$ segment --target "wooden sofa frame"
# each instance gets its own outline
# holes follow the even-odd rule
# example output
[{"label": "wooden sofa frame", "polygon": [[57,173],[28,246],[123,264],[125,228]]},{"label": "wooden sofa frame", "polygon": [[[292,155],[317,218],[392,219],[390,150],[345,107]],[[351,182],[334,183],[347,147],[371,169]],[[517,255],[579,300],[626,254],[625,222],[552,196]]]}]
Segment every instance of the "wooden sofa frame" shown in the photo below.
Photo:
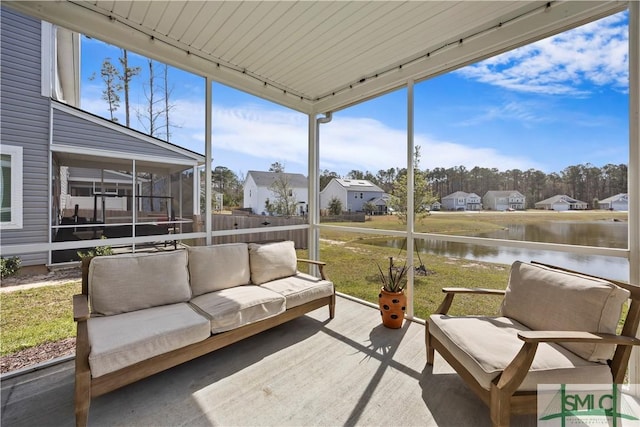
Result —
[{"label": "wooden sofa frame", "polygon": [[[640,318],[640,287],[623,282],[608,279],[604,279],[630,291],[630,301],[626,318],[620,335],[569,331],[523,331],[517,335],[523,342],[523,347],[501,374],[493,380],[490,390],[483,388],[473,376],[437,338],[429,334],[429,325],[427,321],[425,336],[428,365],[433,365],[435,349],[490,409],[490,415],[493,426],[509,426],[510,415],[535,414],[537,410],[537,393],[533,391],[517,391],[527,374],[532,363],[539,343],[580,342],[587,343],[614,344],[616,347],[613,359],[608,361],[612,374],[614,384],[623,384],[633,345],[640,345],[640,340],[636,339]],[[447,314],[456,294],[493,295],[505,296],[505,290],[473,288],[442,288],[445,297],[435,314]],[[531,263],[592,277],[598,277],[537,262]]]},{"label": "wooden sofa frame", "polygon": [[[88,337],[87,321],[90,317],[88,298],[88,277],[91,258],[84,258],[82,264],[82,294],[73,295],[73,314],[77,327],[75,367],[75,408],[76,426],[86,426],[88,422],[89,408],[91,399],[122,387],[234,343],[274,327],[326,305],[329,307],[329,317],[333,320],[335,313],[335,287],[333,294],[292,308],[276,316],[221,333],[215,334],[204,340],[151,358],[96,378],[92,378],[89,362],[90,347]],[[303,259],[297,261],[317,266],[322,279],[329,280],[324,271],[325,262]]]}]

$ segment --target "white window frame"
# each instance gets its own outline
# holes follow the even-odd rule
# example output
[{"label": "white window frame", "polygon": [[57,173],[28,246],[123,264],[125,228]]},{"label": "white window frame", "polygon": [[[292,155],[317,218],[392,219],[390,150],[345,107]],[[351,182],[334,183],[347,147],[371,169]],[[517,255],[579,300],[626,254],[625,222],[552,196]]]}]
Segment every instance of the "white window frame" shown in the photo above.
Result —
[{"label": "white window frame", "polygon": [[22,147],[2,144],[0,147],[0,154],[11,155],[11,221],[5,222],[0,222],[0,230],[23,229],[23,151]]}]

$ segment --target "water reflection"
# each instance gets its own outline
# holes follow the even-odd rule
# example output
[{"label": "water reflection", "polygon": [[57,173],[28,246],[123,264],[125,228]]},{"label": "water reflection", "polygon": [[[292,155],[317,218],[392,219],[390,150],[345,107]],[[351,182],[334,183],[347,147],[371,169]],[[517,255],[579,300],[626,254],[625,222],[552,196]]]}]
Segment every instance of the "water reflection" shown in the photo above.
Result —
[{"label": "water reflection", "polygon": [[[629,280],[629,262],[623,258],[599,256],[519,248],[486,246],[452,242],[416,240],[415,245],[419,252],[494,263],[510,264],[516,260],[529,261],[534,260],[617,280]],[[600,247],[627,248],[627,224],[615,222],[581,222],[546,222],[537,224],[507,224],[504,229],[488,233],[479,233],[474,236],[481,237],[514,240],[569,244]],[[404,238],[388,239],[368,239],[364,242],[374,245],[395,248],[402,252],[406,244]]]},{"label": "water reflection", "polygon": [[627,248],[627,222],[606,222],[602,221],[584,222],[556,221],[558,222],[546,222],[531,224],[506,224],[502,230],[476,234],[475,236],[511,240],[542,242],[614,248]]}]

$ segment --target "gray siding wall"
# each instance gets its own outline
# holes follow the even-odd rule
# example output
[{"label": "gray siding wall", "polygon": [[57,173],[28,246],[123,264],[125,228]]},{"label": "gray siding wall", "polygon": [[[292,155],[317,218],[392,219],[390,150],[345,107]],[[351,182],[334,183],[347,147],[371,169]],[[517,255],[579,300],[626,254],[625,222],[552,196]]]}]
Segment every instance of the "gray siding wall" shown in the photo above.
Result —
[{"label": "gray siding wall", "polygon": [[180,154],[135,137],[98,124],[81,117],[76,116],[60,110],[53,109],[53,146],[60,144],[77,147],[107,150],[114,152],[123,152],[123,158],[130,158],[132,154],[155,156],[177,159],[185,158]]},{"label": "gray siding wall", "polygon": [[[23,147],[23,228],[19,230],[2,230],[0,240],[2,246],[14,244],[49,243],[48,205],[49,183],[48,129],[50,100],[41,96],[40,92],[41,52],[41,24],[39,20],[24,16],[1,6],[0,61],[2,65],[0,76],[0,140],[2,144],[19,146]],[[47,253],[19,255],[23,265],[43,264],[49,261]]]}]

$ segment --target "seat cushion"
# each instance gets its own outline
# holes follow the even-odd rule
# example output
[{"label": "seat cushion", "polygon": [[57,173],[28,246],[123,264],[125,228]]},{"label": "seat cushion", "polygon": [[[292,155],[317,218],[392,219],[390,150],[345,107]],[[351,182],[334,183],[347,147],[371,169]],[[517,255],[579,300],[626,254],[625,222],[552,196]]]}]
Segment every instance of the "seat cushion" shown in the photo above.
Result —
[{"label": "seat cushion", "polygon": [[188,248],[189,259],[188,261],[191,287],[194,296],[231,287],[248,284],[251,282],[250,274],[248,244],[244,243],[232,243],[208,246]]},{"label": "seat cushion", "polygon": [[260,286],[283,295],[286,299],[286,307],[287,309],[301,305],[319,298],[332,295],[334,291],[332,282],[320,279],[305,273],[298,272],[296,275],[267,282]]},{"label": "seat cushion", "polygon": [[188,301],[191,297],[187,264],[187,251],[180,251],[128,254],[94,257],[90,263],[88,281],[90,302],[93,314],[112,315],[158,306]]},{"label": "seat cushion", "polygon": [[206,339],[210,336],[210,325],[208,319],[197,313],[188,303],[180,303],[104,317],[90,318],[87,323],[89,340],[91,351],[89,357],[89,362],[93,377],[98,377],[147,359]]},{"label": "seat cushion", "polygon": [[274,316],[285,311],[285,297],[275,292],[258,286],[249,285],[225,289],[193,298],[190,303],[210,320],[212,333],[218,333],[234,329],[252,323]]},{"label": "seat cushion", "polygon": [[[567,272],[543,266],[518,262],[512,264],[508,285],[502,307],[502,315],[514,319],[533,330],[578,331],[594,332],[615,334],[624,302],[631,296],[629,291],[605,280]],[[562,345],[585,359],[592,361],[603,361],[612,358],[615,347],[611,345],[575,343],[563,343]]]},{"label": "seat cushion", "polygon": [[[520,350],[524,342],[517,337],[517,332],[529,330],[526,326],[506,317],[453,317],[445,315],[432,315],[429,319],[429,331],[471,374],[483,388],[489,390],[491,381],[499,375]],[[525,378],[518,390],[535,391],[538,384],[610,384],[613,380],[608,364],[587,361],[560,345],[540,343],[529,373]]]},{"label": "seat cushion", "polygon": [[249,243],[249,251],[251,275],[251,282],[256,285],[259,285],[269,281],[290,276],[295,275],[297,270],[297,256],[295,250],[295,246],[293,241],[284,241],[275,243],[261,244]]}]

